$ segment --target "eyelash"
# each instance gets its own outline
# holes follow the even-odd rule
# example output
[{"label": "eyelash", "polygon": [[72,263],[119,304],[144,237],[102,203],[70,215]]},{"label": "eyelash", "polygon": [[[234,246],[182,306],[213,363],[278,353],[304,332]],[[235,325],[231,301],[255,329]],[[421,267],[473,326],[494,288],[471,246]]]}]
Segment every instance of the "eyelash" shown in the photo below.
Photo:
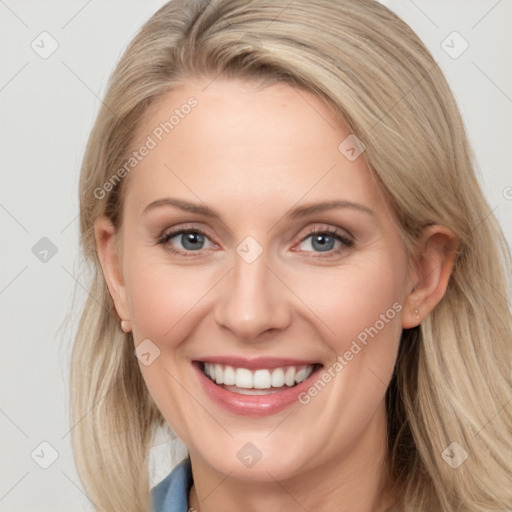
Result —
[{"label": "eyelash", "polygon": [[[341,242],[342,246],[337,249],[326,251],[327,256],[313,256],[323,258],[336,255],[349,248],[354,247],[354,241],[343,234],[337,229],[330,227],[315,227],[308,231],[307,234],[298,242],[302,243],[310,237],[319,234],[329,235],[330,236]],[[171,239],[180,234],[193,233],[199,234],[210,240],[210,238],[206,233],[199,229],[192,227],[181,227],[179,229],[166,233],[159,238],[157,243],[162,245],[166,244]],[[195,252],[201,252],[199,251],[182,251],[176,249],[170,245],[166,246],[172,253],[186,257],[196,257]],[[298,252],[314,252],[321,253],[321,251],[299,251]]]},{"label": "eyelash", "polygon": [[326,251],[327,255],[322,257],[321,251],[303,251],[306,252],[313,252],[318,255],[313,257],[326,258],[330,256],[334,256],[340,254],[344,250],[348,249],[354,246],[354,241],[345,235],[340,231],[334,228],[330,227],[315,227],[310,230],[307,233],[300,241],[302,243],[307,239],[315,235],[319,234],[328,235],[342,243],[341,246],[337,249]]}]

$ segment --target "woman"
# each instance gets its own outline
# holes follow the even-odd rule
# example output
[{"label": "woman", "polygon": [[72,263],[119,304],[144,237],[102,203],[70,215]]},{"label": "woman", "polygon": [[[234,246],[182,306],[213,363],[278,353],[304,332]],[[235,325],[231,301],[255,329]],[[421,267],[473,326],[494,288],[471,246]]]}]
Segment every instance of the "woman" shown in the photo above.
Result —
[{"label": "woman", "polygon": [[[439,68],[415,34],[389,10],[375,1],[180,1],[169,2],[146,23],[118,64],[85,152],[81,180],[81,231],[83,250],[96,271],[74,348],[72,376],[73,441],[77,464],[87,492],[99,510],[143,511],[228,510],[486,511],[512,509],[512,430],[510,365],[511,319],[508,304],[509,259],[504,239],[475,179],[471,152],[453,96]],[[156,429],[167,423],[187,447],[188,457],[150,493],[147,476],[148,450]]]}]

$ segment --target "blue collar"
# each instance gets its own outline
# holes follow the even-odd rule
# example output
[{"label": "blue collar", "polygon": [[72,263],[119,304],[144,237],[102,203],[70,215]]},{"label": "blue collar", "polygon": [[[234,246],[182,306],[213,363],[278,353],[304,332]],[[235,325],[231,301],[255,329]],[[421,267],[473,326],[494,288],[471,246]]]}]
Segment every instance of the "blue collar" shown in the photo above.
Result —
[{"label": "blue collar", "polygon": [[191,468],[190,458],[187,457],[175,467],[167,477],[152,489],[151,494],[153,506],[153,512],[188,512],[188,495],[193,483]]}]

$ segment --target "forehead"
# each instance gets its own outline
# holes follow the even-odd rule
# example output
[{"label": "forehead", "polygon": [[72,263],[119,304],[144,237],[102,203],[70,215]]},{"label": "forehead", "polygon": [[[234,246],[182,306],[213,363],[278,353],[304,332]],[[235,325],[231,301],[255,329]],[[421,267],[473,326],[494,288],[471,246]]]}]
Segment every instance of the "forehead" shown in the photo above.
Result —
[{"label": "forehead", "polygon": [[257,209],[287,208],[307,196],[307,200],[346,199],[374,203],[380,200],[380,194],[362,155],[355,160],[347,158],[346,147],[353,136],[343,122],[322,99],[310,92],[282,83],[259,87],[248,81],[217,79],[209,82],[191,81],[173,90],[155,104],[138,127],[135,148],[151,147],[130,174],[126,200],[134,210],[141,210],[150,202],[168,195],[208,203],[220,207],[253,205]]}]

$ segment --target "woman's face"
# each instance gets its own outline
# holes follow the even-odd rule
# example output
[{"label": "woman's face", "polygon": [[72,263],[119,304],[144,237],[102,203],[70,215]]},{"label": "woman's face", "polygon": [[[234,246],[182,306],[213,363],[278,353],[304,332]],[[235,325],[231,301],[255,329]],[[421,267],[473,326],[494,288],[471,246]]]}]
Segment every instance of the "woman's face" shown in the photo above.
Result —
[{"label": "woman's face", "polygon": [[[216,471],[254,480],[285,479],[336,460],[367,461],[368,456],[382,451],[385,441],[385,393],[394,368],[410,282],[408,278],[406,255],[394,219],[350,131],[317,96],[282,83],[259,89],[249,82],[215,79],[211,83],[192,81],[169,93],[140,123],[136,148],[146,145],[126,184],[122,226],[118,234],[120,261],[114,293],[120,317],[130,319],[142,374],[150,392],[166,420],[187,446],[191,455]],[[210,368],[219,385],[203,372]],[[306,378],[294,387],[287,384]]]}]

